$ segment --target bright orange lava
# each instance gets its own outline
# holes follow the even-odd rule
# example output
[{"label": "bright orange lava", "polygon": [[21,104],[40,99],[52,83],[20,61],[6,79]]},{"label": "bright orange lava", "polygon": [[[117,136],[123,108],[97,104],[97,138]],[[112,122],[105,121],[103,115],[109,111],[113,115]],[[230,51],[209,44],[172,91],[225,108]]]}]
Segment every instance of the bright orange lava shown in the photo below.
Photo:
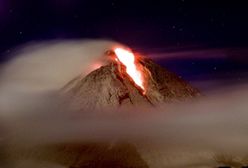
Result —
[{"label": "bright orange lava", "polygon": [[145,89],[144,86],[142,73],[137,67],[135,61],[135,55],[130,51],[120,48],[116,48],[114,51],[119,61],[126,67],[126,71],[128,75],[132,78],[136,85],[137,84],[143,91],[143,93],[145,93]]}]

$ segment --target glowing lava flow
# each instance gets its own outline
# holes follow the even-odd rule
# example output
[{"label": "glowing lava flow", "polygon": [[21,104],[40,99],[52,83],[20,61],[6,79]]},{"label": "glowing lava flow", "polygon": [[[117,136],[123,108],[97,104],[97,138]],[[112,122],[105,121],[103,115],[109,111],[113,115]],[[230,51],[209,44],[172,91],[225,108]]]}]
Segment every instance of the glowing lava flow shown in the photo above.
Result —
[{"label": "glowing lava flow", "polygon": [[119,61],[126,67],[126,71],[128,75],[132,78],[136,85],[137,84],[143,91],[144,94],[145,92],[145,88],[144,88],[142,72],[139,70],[138,69],[135,63],[135,57],[133,53],[127,50],[120,48],[116,48],[114,51]]}]

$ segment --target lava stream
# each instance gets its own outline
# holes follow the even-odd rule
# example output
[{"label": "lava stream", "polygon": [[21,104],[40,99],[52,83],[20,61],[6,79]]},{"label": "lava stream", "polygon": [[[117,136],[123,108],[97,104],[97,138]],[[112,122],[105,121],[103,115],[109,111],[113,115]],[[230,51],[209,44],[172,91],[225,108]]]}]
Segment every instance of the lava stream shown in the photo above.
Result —
[{"label": "lava stream", "polygon": [[145,93],[145,89],[143,79],[142,73],[138,68],[136,64],[135,55],[131,52],[127,50],[120,48],[116,48],[114,51],[119,61],[126,67],[126,71],[128,75],[132,78],[136,85],[138,85],[143,91],[143,93]]}]

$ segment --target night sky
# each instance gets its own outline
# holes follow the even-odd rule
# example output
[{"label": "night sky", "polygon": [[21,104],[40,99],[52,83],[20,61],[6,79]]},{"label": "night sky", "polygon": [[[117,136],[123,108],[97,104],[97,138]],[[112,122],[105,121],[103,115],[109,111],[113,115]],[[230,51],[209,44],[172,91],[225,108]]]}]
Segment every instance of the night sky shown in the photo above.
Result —
[{"label": "night sky", "polygon": [[[217,79],[230,78],[233,80],[242,80],[248,70],[247,46],[248,44],[248,12],[246,3],[237,1],[208,1],[200,0],[195,2],[187,0],[156,1],[102,0],[36,0],[0,0],[0,45],[1,61],[6,60],[6,53],[11,52],[12,48],[30,41],[37,41],[57,39],[107,38],[115,40],[129,45],[137,51],[153,55],[159,54],[162,55],[158,60],[160,64],[165,66],[190,81],[196,81],[199,79]],[[174,57],[166,58],[167,53],[179,53]],[[185,52],[189,54],[180,54]]]}]

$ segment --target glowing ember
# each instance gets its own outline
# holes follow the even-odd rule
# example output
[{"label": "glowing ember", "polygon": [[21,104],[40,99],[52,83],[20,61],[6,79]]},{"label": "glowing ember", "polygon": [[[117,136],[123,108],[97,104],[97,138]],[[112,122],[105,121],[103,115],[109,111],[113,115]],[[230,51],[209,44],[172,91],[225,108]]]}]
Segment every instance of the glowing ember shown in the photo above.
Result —
[{"label": "glowing ember", "polygon": [[137,67],[135,61],[135,57],[133,53],[127,50],[125,50],[121,48],[116,48],[114,51],[119,61],[126,67],[126,71],[127,73],[140,88],[144,91],[143,93],[145,93],[145,90],[143,83],[143,78],[142,73]]}]

